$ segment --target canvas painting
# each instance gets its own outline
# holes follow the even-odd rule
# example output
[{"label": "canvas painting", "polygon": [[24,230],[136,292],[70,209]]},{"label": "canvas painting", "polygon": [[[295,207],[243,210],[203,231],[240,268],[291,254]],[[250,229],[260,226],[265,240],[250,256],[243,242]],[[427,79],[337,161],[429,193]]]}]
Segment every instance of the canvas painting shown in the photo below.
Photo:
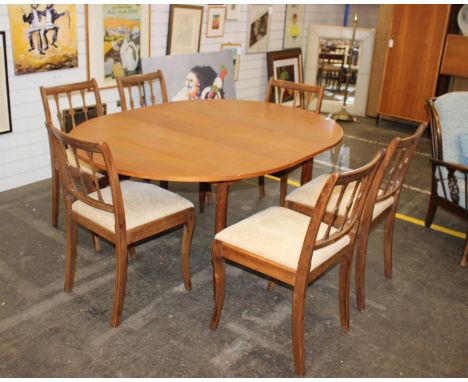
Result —
[{"label": "canvas painting", "polygon": [[88,6],[88,32],[89,50],[88,54],[89,76],[96,78],[100,87],[106,87],[115,86],[117,77],[133,75],[141,73],[142,57],[147,57],[149,53],[149,6],[134,4],[105,4]]},{"label": "canvas painting", "polygon": [[0,32],[0,134],[7,133],[12,131],[9,94],[8,77],[7,63],[6,50],[6,43],[5,32]]},{"label": "canvas painting", "polygon": [[143,60],[143,72],[147,73],[161,70],[164,74],[166,82],[169,101],[177,101],[207,99],[236,99],[232,58],[231,52],[212,52],[187,55],[178,55],[157,57]]},{"label": "canvas painting", "polygon": [[78,67],[77,37],[76,6],[69,4],[26,4],[24,5],[8,5],[15,74],[17,75]]},{"label": "canvas painting", "polygon": [[284,49],[290,48],[301,47],[303,39],[304,31],[304,26],[305,4],[288,4],[286,7],[285,25],[284,40]]},{"label": "canvas painting", "polygon": [[270,35],[269,34],[271,20],[270,13],[270,7],[262,5],[250,5],[249,10],[248,37],[247,42],[247,53],[253,53],[264,52],[268,51]]}]

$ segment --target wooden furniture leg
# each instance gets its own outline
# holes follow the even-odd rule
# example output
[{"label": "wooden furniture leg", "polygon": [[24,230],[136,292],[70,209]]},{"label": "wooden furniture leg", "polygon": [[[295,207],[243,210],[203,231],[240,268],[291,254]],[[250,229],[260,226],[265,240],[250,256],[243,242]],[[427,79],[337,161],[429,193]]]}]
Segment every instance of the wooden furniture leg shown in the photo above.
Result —
[{"label": "wooden furniture leg", "polygon": [[265,177],[263,176],[259,176],[258,179],[259,191],[259,195],[261,199],[265,198]]},{"label": "wooden furniture leg", "polygon": [[227,224],[227,208],[228,194],[230,183],[226,182],[217,184],[216,203],[215,228],[215,234],[219,232],[225,228]]},{"label": "wooden furniture leg", "polygon": [[302,185],[308,182],[312,179],[313,159],[313,158],[303,163],[302,167],[301,178],[301,185]]},{"label": "wooden furniture leg", "polygon": [[190,270],[190,251],[191,243],[195,226],[195,216],[193,215],[186,223],[183,228],[182,249],[182,274],[185,288],[188,292],[192,289],[191,285]]},{"label": "wooden furniture leg", "polygon": [[52,225],[57,228],[58,222],[59,207],[60,191],[60,182],[59,173],[57,169],[53,169],[52,172],[52,180],[51,178],[52,186]]},{"label": "wooden furniture leg", "polygon": [[463,268],[468,267],[468,229],[467,232],[467,238],[465,239],[464,250],[462,258],[460,264],[461,268],[462,266]]}]

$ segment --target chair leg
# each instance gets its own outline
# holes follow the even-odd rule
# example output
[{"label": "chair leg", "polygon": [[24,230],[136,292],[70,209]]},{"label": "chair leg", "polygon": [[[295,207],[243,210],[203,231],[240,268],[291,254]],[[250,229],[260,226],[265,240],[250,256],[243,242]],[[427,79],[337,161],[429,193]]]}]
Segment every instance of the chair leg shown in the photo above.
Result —
[{"label": "chair leg", "polygon": [[160,181],[159,184],[161,188],[168,189],[168,181]]},{"label": "chair leg", "polygon": [[184,285],[186,290],[189,291],[193,288],[191,287],[190,266],[190,253],[191,243],[193,235],[195,224],[195,212],[189,218],[184,226],[183,230],[182,247],[182,272]]},{"label": "chair leg", "polygon": [[369,231],[369,227],[367,227],[363,224],[361,224],[357,246],[357,256],[355,264],[355,281],[356,301],[357,309],[362,312],[365,308],[365,271],[366,263],[367,247]]},{"label": "chair leg", "polygon": [[298,376],[303,376],[305,373],[304,341],[304,313],[305,299],[307,287],[306,285],[294,288],[292,310],[292,341],[295,371]]},{"label": "chair leg", "polygon": [[349,314],[350,277],[352,254],[347,254],[341,261],[340,267],[339,284],[339,301],[340,317],[341,329],[346,332],[350,331],[349,330],[349,323],[350,319]]},{"label": "chair leg", "polygon": [[52,220],[51,222],[54,227],[57,227],[58,223],[59,208],[60,198],[60,182],[59,173],[57,169],[52,169],[52,177],[51,181],[52,185]]},{"label": "chair leg", "polygon": [[212,188],[210,183],[205,183],[206,187],[206,194],[207,202],[210,203],[211,203],[213,199],[212,194]]},{"label": "chair leg", "polygon": [[76,267],[77,249],[77,236],[78,228],[77,224],[74,220],[69,213],[67,213],[66,220],[66,230],[67,242],[65,274],[64,291],[68,293],[72,291]]},{"label": "chair leg", "polygon": [[463,254],[461,259],[460,266],[464,268],[468,267],[468,230],[467,233],[467,237],[465,241]]},{"label": "chair leg", "polygon": [[127,251],[128,257],[130,260],[134,260],[136,257],[136,250],[134,245],[130,245],[132,246],[128,246],[128,250]]},{"label": "chair leg", "polygon": [[268,291],[266,292],[271,292],[275,287],[278,284],[272,279],[271,278],[268,282],[266,290]]},{"label": "chair leg", "polygon": [[219,243],[215,242],[213,243],[212,252],[213,276],[214,300],[214,307],[210,327],[211,330],[215,330],[218,326],[221,316],[223,308],[224,303],[225,287],[225,261],[221,254],[221,247]]},{"label": "chair leg", "polygon": [[92,234],[93,245],[95,250],[95,251],[99,253],[101,250],[101,245],[100,240],[98,236],[94,234]]},{"label": "chair leg", "polygon": [[285,206],[285,199],[287,194],[288,180],[288,174],[287,174],[280,176],[280,206],[283,207]]},{"label": "chair leg", "polygon": [[432,191],[431,194],[428,208],[425,220],[425,225],[426,227],[430,227],[433,221],[437,208],[437,201],[436,192]]},{"label": "chair leg", "polygon": [[395,216],[395,212],[392,210],[388,216],[385,222],[384,241],[384,274],[386,278],[391,279],[392,277],[392,252],[393,236]]},{"label": "chair leg", "polygon": [[258,179],[259,191],[259,195],[261,199],[265,198],[265,180],[264,176],[259,176]]},{"label": "chair leg", "polygon": [[199,184],[199,209],[200,213],[204,213],[205,208],[206,192],[206,184],[201,182]]},{"label": "chair leg", "polygon": [[124,301],[125,295],[127,272],[128,260],[128,247],[117,242],[116,247],[116,274],[115,281],[114,298],[112,314],[111,326],[115,328],[119,326],[121,322],[121,314],[123,310]]}]

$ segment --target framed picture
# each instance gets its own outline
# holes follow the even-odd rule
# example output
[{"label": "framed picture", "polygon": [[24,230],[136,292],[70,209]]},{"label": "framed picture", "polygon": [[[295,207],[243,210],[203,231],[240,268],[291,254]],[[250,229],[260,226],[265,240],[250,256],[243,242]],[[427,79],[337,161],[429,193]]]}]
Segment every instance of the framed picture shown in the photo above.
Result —
[{"label": "framed picture", "polygon": [[[302,52],[300,48],[295,48],[286,50],[270,52],[267,53],[267,62],[268,78],[272,77],[276,79],[299,83],[303,83],[302,62]],[[294,94],[284,94],[283,99],[283,103],[288,103],[293,100]],[[276,98],[273,101],[277,102],[279,98],[278,90],[275,88],[275,93],[271,96]]]},{"label": "framed picture", "polygon": [[241,4],[227,4],[226,6],[227,12],[227,16],[225,17],[229,20],[236,20],[240,18],[240,16]]},{"label": "framed picture", "polygon": [[234,77],[235,81],[239,80],[238,79],[240,63],[240,57],[242,46],[240,43],[225,43],[221,45],[221,50],[224,51],[228,51],[232,52]]},{"label": "framed picture", "polygon": [[100,88],[107,88],[116,86],[116,78],[141,73],[142,58],[149,57],[150,47],[150,18],[151,12],[150,5],[130,4],[90,4],[85,7],[86,17],[87,64],[88,78],[95,78]]},{"label": "framed picture", "polygon": [[207,38],[218,37],[222,37],[224,34],[226,15],[226,8],[223,6],[208,6],[207,24],[206,35]]},{"label": "framed picture", "polygon": [[11,113],[9,94],[8,73],[7,64],[6,41],[5,32],[1,31],[0,34],[0,134],[12,132]]},{"label": "framed picture", "polygon": [[77,34],[77,21],[76,6],[71,4],[32,4],[28,5],[8,5],[9,16],[15,74],[17,75],[78,67]]},{"label": "framed picture", "polygon": [[181,5],[176,5],[170,4],[170,11],[166,54],[187,54],[199,52],[201,36],[203,13],[203,6]]},{"label": "framed picture", "polygon": [[248,31],[247,44],[246,42],[247,50],[246,48],[247,53],[255,53],[268,51],[269,46],[271,17],[270,12],[270,7],[263,5],[250,5],[249,8]]},{"label": "framed picture", "polygon": [[293,48],[302,46],[303,37],[304,33],[304,26],[305,4],[288,4],[286,7],[285,25],[284,40],[283,45],[284,49]]}]

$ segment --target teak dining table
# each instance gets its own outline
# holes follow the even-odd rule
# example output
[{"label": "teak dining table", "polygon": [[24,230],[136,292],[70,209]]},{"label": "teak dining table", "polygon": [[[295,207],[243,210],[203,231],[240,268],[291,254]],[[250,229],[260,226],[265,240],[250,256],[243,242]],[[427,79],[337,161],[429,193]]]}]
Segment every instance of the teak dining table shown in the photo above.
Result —
[{"label": "teak dining table", "polygon": [[110,147],[117,172],[121,175],[153,180],[179,182],[205,182],[217,185],[216,200],[215,233],[226,227],[228,191],[231,184],[237,181],[282,171],[302,164],[301,184],[311,179],[313,157],[339,144],[343,135],[342,128],[333,120],[309,111],[264,102],[237,100],[193,100],[168,103],[103,116],[86,121],[72,130],[71,135],[82,140],[96,142],[106,142]]}]

